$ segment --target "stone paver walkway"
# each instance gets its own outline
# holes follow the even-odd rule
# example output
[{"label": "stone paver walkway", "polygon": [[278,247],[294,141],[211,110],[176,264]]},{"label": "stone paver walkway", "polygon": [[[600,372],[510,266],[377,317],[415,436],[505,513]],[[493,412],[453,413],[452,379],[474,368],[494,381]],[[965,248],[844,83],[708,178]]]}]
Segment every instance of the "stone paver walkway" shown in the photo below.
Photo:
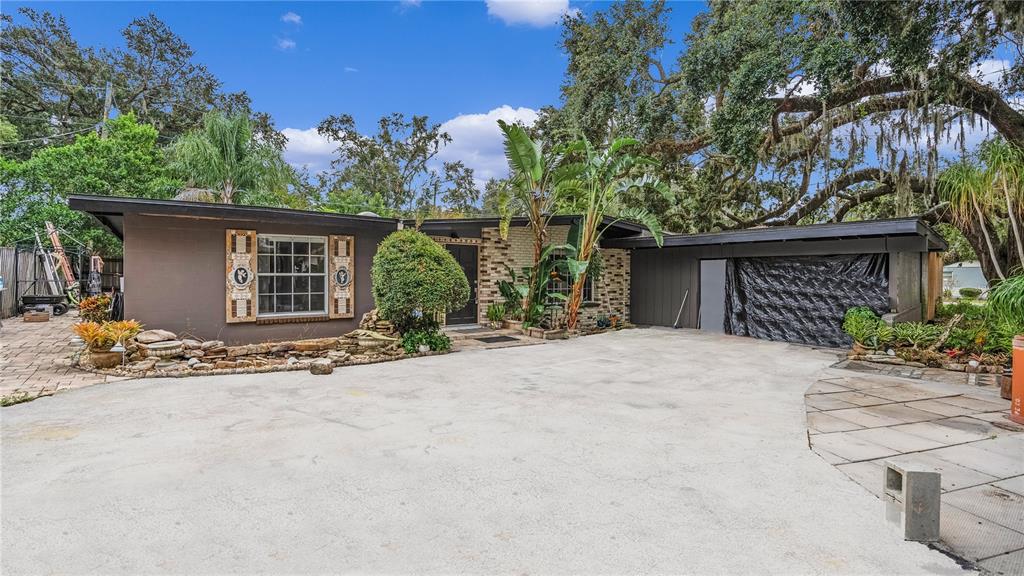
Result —
[{"label": "stone paver walkway", "polygon": [[809,439],[813,450],[877,497],[882,497],[884,461],[919,463],[941,473],[941,547],[978,565],[983,571],[992,574],[1024,574],[1024,428],[1008,420],[1009,402],[999,397],[997,389],[875,375],[853,375],[822,380],[812,385],[805,394]]},{"label": "stone paver walkway", "polygon": [[[493,349],[540,344],[545,344],[546,340],[530,337],[517,330],[503,329],[493,329],[488,326],[478,325],[458,325],[456,326],[447,326],[442,330],[451,338],[453,351],[459,351],[481,349]],[[503,339],[503,341],[491,342],[484,342],[481,338],[503,337],[508,338],[513,338],[514,340]]]},{"label": "stone paver walkway", "polygon": [[25,322],[19,317],[5,319],[0,330],[0,398],[31,398],[48,395],[65,390],[126,379],[87,372],[71,366],[77,350],[70,344],[72,324],[78,321],[77,311],[72,311],[62,316],[53,317],[47,322]]}]

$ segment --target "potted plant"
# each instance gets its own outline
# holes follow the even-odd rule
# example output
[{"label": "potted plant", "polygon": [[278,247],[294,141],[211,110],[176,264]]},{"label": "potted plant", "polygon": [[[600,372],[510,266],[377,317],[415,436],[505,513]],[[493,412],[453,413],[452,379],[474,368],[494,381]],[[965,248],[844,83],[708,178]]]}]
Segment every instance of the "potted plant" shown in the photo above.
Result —
[{"label": "potted plant", "polygon": [[486,311],[486,314],[491,327],[495,329],[500,328],[506,315],[506,309],[504,304],[500,303],[490,303]]},{"label": "potted plant", "polygon": [[89,355],[90,360],[96,368],[111,368],[121,363],[121,353],[109,351],[115,343],[109,332],[98,322],[81,322],[73,326],[72,330],[85,342]]},{"label": "potted plant", "polygon": [[107,322],[102,324],[95,322],[82,322],[74,325],[72,329],[85,343],[88,350],[91,363],[97,368],[112,368],[121,364],[123,357],[122,352],[112,352],[111,348],[119,342],[123,345],[141,331],[141,325],[132,319],[127,321]]}]

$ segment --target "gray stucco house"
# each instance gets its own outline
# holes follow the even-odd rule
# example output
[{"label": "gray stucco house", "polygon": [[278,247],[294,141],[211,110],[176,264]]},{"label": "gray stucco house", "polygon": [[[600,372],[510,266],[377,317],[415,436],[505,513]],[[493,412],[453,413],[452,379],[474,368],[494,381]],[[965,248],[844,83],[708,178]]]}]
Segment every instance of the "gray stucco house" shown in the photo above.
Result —
[{"label": "gray stucco house", "polygon": [[[846,307],[865,304],[897,320],[929,319],[941,294],[941,238],[921,221],[906,219],[758,229],[708,234],[666,236],[662,249],[634,223],[610,220],[601,245],[605,273],[587,286],[583,322],[593,322],[598,316],[615,314],[638,325],[676,326],[820,345],[838,346],[846,339],[837,326]],[[71,208],[89,213],[124,242],[125,315],[150,326],[238,343],[338,335],[355,328],[362,314],[373,308],[369,269],[378,244],[389,233],[411,223],[388,218],[209,203],[75,195],[68,200]],[[421,230],[446,247],[461,264],[473,288],[470,305],[446,315],[447,324],[482,322],[489,304],[501,300],[497,283],[532,260],[531,236],[526,219],[515,219],[506,238],[499,235],[497,218],[423,221]],[[548,242],[562,243],[575,216],[554,216]]]}]

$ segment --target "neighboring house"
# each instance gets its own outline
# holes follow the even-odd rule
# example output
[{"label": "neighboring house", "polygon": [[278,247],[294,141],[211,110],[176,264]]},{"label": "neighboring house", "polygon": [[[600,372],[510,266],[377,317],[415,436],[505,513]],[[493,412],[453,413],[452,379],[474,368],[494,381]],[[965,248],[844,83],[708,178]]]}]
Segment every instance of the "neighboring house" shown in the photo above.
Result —
[{"label": "neighboring house", "polygon": [[[693,328],[836,347],[847,341],[840,328],[844,309],[864,303],[898,321],[930,318],[941,289],[941,237],[917,219],[908,219],[757,229],[709,234],[667,236],[662,249],[634,223],[608,220],[602,244],[603,274],[587,285],[581,320],[586,326],[602,315],[618,315],[637,324]],[[371,215],[349,215],[224,204],[93,196],[72,196],[70,207],[93,215],[124,242],[125,314],[149,326],[237,343],[338,335],[355,328],[362,314],[373,308],[369,269],[379,241],[407,223]],[[446,247],[463,267],[472,288],[471,302],[446,316],[447,325],[484,322],[488,304],[503,301],[497,285],[533,262],[532,236],[526,218],[513,219],[507,238],[501,239],[496,218],[425,220],[420,229]],[[549,229],[548,244],[563,243],[575,216],[554,216]],[[568,292],[568,282],[553,277],[551,289]]]},{"label": "neighboring house", "polygon": [[[988,283],[981,268],[980,262],[976,261],[963,261],[944,266],[943,271],[943,285],[944,289],[950,290],[952,297],[960,298],[960,288],[973,288],[985,291],[988,289]],[[988,295],[983,293],[982,298]]]}]

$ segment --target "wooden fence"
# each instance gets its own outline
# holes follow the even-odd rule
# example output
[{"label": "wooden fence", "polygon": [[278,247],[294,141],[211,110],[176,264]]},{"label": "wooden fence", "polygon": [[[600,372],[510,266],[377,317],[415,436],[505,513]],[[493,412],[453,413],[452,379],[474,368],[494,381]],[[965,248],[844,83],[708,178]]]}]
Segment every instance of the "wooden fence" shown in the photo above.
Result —
[{"label": "wooden fence", "polygon": [[[49,294],[44,281],[45,275],[38,258],[30,251],[17,252],[14,247],[0,247],[0,275],[4,281],[4,290],[0,292],[0,318],[9,318],[18,314],[18,296],[25,294]],[[119,287],[119,278],[123,272],[123,259],[105,259],[101,276],[103,292],[109,292]],[[72,258],[73,266],[80,279],[87,281],[89,276],[80,272]],[[32,282],[39,278],[38,283],[33,287]]]}]

